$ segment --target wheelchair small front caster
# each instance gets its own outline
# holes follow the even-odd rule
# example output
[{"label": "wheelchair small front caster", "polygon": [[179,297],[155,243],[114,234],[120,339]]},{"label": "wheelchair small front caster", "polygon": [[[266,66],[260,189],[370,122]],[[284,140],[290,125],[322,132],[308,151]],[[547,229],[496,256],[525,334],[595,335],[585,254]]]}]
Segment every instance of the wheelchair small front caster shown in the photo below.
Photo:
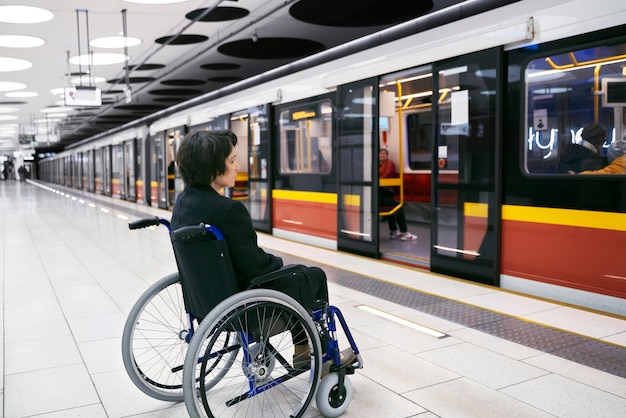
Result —
[{"label": "wheelchair small front caster", "polygon": [[344,377],[344,384],[340,388],[339,381],[339,373],[330,373],[320,382],[316,396],[316,402],[317,408],[322,415],[327,418],[332,418],[340,416],[347,410],[351,400],[353,391],[351,382],[347,376]]}]

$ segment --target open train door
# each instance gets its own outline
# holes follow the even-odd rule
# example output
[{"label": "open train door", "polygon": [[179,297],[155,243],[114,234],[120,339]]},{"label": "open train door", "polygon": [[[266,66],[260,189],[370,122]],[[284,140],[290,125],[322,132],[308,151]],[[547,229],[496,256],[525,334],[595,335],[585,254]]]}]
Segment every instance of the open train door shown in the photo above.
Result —
[{"label": "open train door", "polygon": [[378,216],[374,210],[377,206],[377,186],[373,180],[378,178],[374,174],[378,167],[378,156],[376,152],[378,129],[378,107],[377,103],[378,91],[377,79],[373,78],[367,80],[338,87],[338,93],[336,137],[335,163],[338,168],[337,206],[338,210],[338,249],[371,257],[378,257]]},{"label": "open train door", "polygon": [[432,198],[431,271],[468,279],[492,285],[499,285],[500,209],[500,163],[499,152],[501,141],[500,113],[501,105],[501,48],[495,48],[440,62],[433,66],[434,91],[439,92],[435,110],[435,145],[433,155]]}]

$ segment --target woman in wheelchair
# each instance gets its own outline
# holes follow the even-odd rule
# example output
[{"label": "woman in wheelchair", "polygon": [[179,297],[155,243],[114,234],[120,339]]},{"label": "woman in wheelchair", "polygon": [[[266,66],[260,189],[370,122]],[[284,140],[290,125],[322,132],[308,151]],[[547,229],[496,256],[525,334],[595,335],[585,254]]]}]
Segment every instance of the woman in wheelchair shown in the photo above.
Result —
[{"label": "woman in wheelchair", "polygon": [[[225,237],[234,272],[236,283],[212,283],[211,294],[204,296],[215,298],[216,293],[222,300],[238,291],[248,289],[253,278],[278,270],[284,265],[282,259],[266,252],[258,246],[257,236],[247,209],[241,202],[227,198],[220,193],[224,187],[233,187],[240,167],[237,161],[237,137],[233,132],[226,130],[221,131],[199,131],[191,132],[184,137],[177,153],[176,160],[185,185],[184,191],[178,195],[172,213],[171,223],[172,231],[184,226],[196,225],[203,223],[217,227]],[[323,271],[316,267],[308,267],[305,274],[287,276],[277,279],[273,285],[276,290],[284,291],[302,304],[305,308],[312,309],[314,303],[328,303],[328,295],[326,277]],[[294,347],[294,367],[305,366],[309,361],[309,345],[306,339],[302,340],[303,330],[296,326],[292,331]],[[300,283],[289,283],[298,279]]]},{"label": "woman in wheelchair", "polygon": [[[348,376],[363,366],[363,360],[340,309],[329,304],[326,276],[320,268],[291,264],[284,266],[282,259],[260,249],[250,215],[243,204],[219,194],[222,188],[234,186],[239,166],[236,160],[237,137],[230,131],[190,132],[182,141],[176,159],[186,187],[177,197],[170,221],[157,217],[142,219],[129,223],[130,230],[165,225],[169,231],[178,270],[152,284],[135,303],[125,323],[122,339],[122,355],[125,367],[131,379],[140,390],[156,399],[175,402],[183,400],[191,417],[302,416],[314,398],[320,414],[328,418],[340,416],[346,411],[352,396],[352,387]],[[348,340],[349,348],[340,351],[339,338]]]}]

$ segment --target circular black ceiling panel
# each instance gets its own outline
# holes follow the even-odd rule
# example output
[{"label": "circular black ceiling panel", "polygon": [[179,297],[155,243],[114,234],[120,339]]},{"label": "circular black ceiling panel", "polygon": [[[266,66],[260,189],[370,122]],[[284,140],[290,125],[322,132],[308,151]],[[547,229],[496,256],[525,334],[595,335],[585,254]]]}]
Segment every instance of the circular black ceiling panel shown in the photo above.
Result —
[{"label": "circular black ceiling panel", "polygon": [[248,15],[249,11],[243,8],[231,7],[217,7],[199,19],[197,18],[200,16],[208,9],[206,8],[197,9],[190,12],[185,15],[186,19],[202,22],[219,22],[239,19]]},{"label": "circular black ceiling panel", "polygon": [[20,105],[25,104],[28,102],[22,101],[0,101],[0,105]]},{"label": "circular black ceiling panel", "polygon": [[[142,65],[135,66],[137,65],[132,65],[128,66],[128,69],[134,71],[144,71],[160,69],[164,68],[166,66],[163,64],[142,64]],[[126,69],[126,67],[123,68]]]},{"label": "circular black ceiling panel", "polygon": [[201,80],[193,79],[170,79],[172,80],[167,80],[161,81],[161,84],[171,86],[192,86],[201,85],[205,84],[205,81]]},{"label": "circular black ceiling panel", "polygon": [[291,6],[289,11],[292,17],[301,21],[318,25],[338,27],[360,27],[389,25],[401,23],[423,15],[431,11],[433,4],[432,0],[409,1],[403,0],[361,0],[357,2],[346,0],[301,0]]},{"label": "circular black ceiling panel", "polygon": [[242,79],[240,77],[228,76],[219,76],[217,77],[213,77],[208,79],[208,81],[222,83],[227,83],[239,81]]},{"label": "circular black ceiling panel", "polygon": [[283,59],[304,57],[321,51],[326,48],[320,43],[306,39],[288,38],[259,38],[256,42],[251,39],[244,39],[224,44],[218,47],[219,52],[226,55],[240,58],[257,59]]},{"label": "circular black ceiling panel", "polygon": [[207,36],[201,35],[192,35],[194,34],[187,35],[183,34],[178,36],[167,36],[156,39],[155,42],[160,44],[177,45],[187,45],[200,43],[204,42],[209,39]]},{"label": "circular black ceiling panel", "polygon": [[205,64],[200,66],[200,68],[207,70],[215,70],[219,71],[226,70],[232,70],[237,69],[241,67],[239,64],[229,63],[213,63],[211,64]]},{"label": "circular black ceiling panel", "polygon": [[197,95],[202,93],[202,90],[190,89],[156,89],[148,91],[148,93],[153,95],[172,96],[178,96]]},{"label": "circular black ceiling panel", "polygon": [[[135,84],[146,83],[155,81],[155,78],[151,77],[129,77],[128,82],[130,84]],[[124,78],[120,78],[116,79],[113,79],[107,80],[107,83],[112,84],[126,84],[126,79]]]}]

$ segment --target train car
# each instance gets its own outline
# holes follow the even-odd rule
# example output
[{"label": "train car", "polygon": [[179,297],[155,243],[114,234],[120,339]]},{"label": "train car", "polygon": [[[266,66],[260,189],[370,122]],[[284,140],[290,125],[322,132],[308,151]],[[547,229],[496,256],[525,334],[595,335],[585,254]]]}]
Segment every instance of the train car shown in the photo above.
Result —
[{"label": "train car", "polygon": [[[626,135],[626,10],[619,1],[600,1],[591,14],[583,0],[547,2],[527,0],[461,19],[451,11],[420,18],[233,85],[142,119],[144,133],[137,133],[134,126],[95,138],[39,164],[43,180],[169,209],[184,186],[173,162],[180,142],[186,133],[200,129],[232,129],[239,137],[238,159],[243,170],[234,189],[223,192],[246,203],[257,230],[300,242],[410,265],[457,277],[626,316],[626,210],[626,175],[581,174],[558,171],[567,144],[582,144],[582,126],[591,121],[606,127],[606,139],[597,153],[606,158],[608,146]],[[384,218],[402,210],[419,239],[410,241],[391,240]],[[386,148],[398,169],[398,178],[379,179],[378,151]],[[392,187],[397,205],[379,207],[379,187]],[[90,168],[78,172],[77,161]]]}]

